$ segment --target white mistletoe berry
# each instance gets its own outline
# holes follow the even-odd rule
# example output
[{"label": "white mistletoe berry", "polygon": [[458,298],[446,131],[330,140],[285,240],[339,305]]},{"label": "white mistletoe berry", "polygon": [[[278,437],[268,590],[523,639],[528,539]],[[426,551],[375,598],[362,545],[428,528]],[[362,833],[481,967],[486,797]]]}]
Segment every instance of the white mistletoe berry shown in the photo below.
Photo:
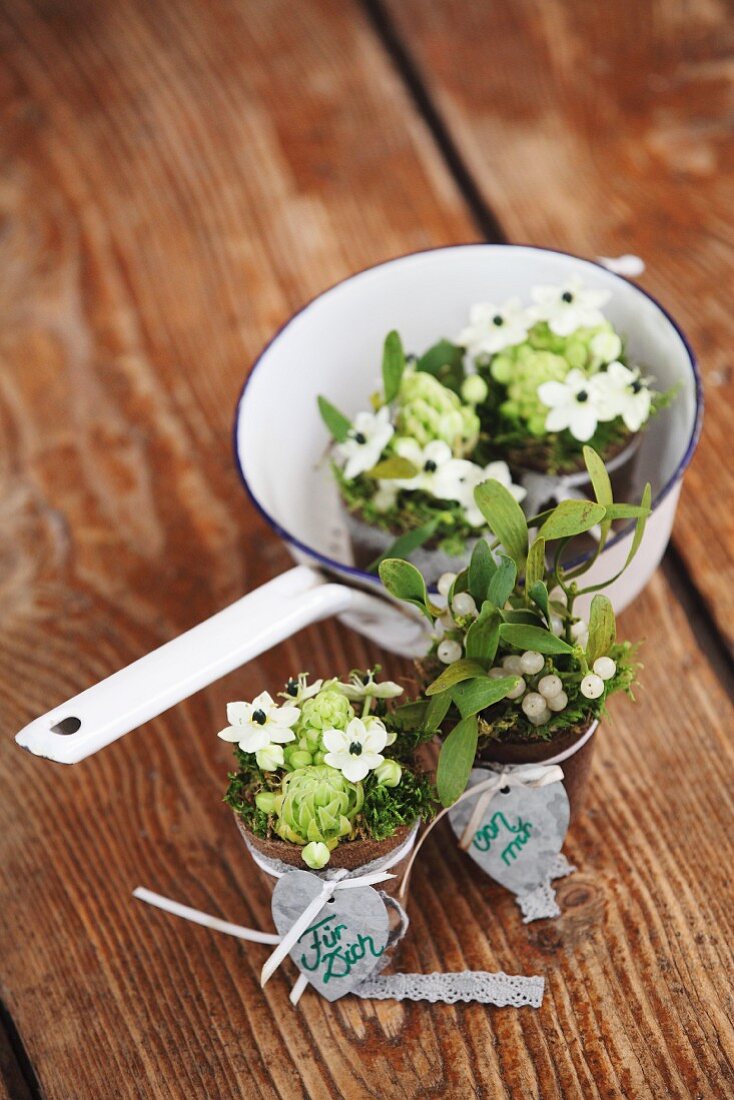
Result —
[{"label": "white mistletoe berry", "polygon": [[604,682],[600,676],[594,673],[590,673],[581,680],[580,689],[582,695],[591,700],[598,698],[604,693]]}]

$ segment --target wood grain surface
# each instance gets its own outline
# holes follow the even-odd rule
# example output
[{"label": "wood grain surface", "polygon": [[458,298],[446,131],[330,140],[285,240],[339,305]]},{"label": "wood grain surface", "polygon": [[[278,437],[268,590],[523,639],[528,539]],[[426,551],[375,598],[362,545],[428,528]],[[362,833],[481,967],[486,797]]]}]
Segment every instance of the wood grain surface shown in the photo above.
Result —
[{"label": "wood grain surface", "polygon": [[599,5],[580,0],[524,0],[491,6],[464,0],[386,0],[385,7],[420,74],[481,198],[511,240],[555,247],[586,256],[638,253],[648,265],[640,282],[673,314],[689,338],[702,368],[707,396],[706,429],[684,485],[674,542],[721,632],[734,653],[734,519],[727,503],[734,499],[734,464],[731,457],[734,399],[731,351],[734,334],[729,289],[734,251],[734,143],[731,136],[734,105],[734,7],[725,0],[659,0]]},{"label": "wood grain surface", "polygon": [[[247,366],[276,326],[313,294],[354,269],[411,249],[480,236],[462,187],[372,21],[358,5],[327,0],[72,2],[6,0],[0,15],[0,312],[0,548],[3,624],[0,652],[0,1021],[13,1020],[0,1044],[1,1097],[88,1100],[127,1097],[518,1097],[721,1097],[734,1094],[732,831],[730,797],[734,772],[733,719],[708,623],[672,560],[619,624],[628,636],[646,635],[644,687],[635,706],[623,699],[600,734],[589,807],[566,846],[579,871],[560,887],[562,918],[523,927],[511,897],[479,876],[439,827],[413,877],[410,936],[398,960],[404,970],[494,969],[547,976],[546,999],[540,1011],[344,1001],[331,1005],[307,993],[294,1011],[284,976],[258,988],[264,950],[176,920],[130,898],[139,884],[234,921],[267,929],[270,908],[221,797],[229,752],[215,737],[227,699],[250,696],[304,667],[318,676],[381,660],[400,676],[410,669],[332,621],[307,631],[75,768],[62,768],[18,752],[11,735],[29,720],[288,567],[289,555],[244,498],[232,466],[228,439],[233,405]],[[658,279],[707,282],[716,274],[651,237],[646,257]],[[486,6],[448,5],[413,14],[422,45],[444,10],[463,20]],[[527,81],[505,77],[504,98],[525,97]],[[687,493],[686,532],[703,521]],[[602,247],[590,232],[578,248],[589,253]],[[578,216],[599,180],[589,177]],[[440,65],[433,59],[424,74],[429,87]],[[724,339],[724,316],[709,339]]]}]

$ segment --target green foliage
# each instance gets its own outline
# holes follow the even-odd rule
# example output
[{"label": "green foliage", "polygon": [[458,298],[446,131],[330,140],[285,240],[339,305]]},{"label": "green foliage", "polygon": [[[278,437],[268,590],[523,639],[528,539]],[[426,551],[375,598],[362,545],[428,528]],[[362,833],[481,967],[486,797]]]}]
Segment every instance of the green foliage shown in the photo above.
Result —
[{"label": "green foliage", "polygon": [[560,501],[539,529],[538,536],[548,541],[571,537],[588,531],[605,519],[606,510],[603,506],[584,500],[569,499]]},{"label": "green foliage", "polygon": [[398,395],[406,364],[405,355],[400,337],[397,331],[392,330],[387,336],[384,343],[382,367],[384,398],[386,404],[390,404]]},{"label": "green foliage", "polygon": [[421,527],[413,528],[397,538],[388,549],[370,564],[369,568],[370,572],[378,571],[381,563],[389,558],[405,559],[409,558],[410,554],[430,540],[438,528],[439,520],[435,518]]},{"label": "green foliage", "polygon": [[490,529],[497,537],[520,570],[523,566],[528,552],[528,527],[526,518],[521,507],[506,487],[496,480],[490,479],[476,487],[474,493],[475,501]]},{"label": "green foliage", "polygon": [[430,821],[435,813],[435,794],[428,776],[403,769],[401,781],[397,787],[388,787],[378,784],[372,772],[364,782],[364,803],[356,824],[357,837],[361,836],[379,841],[391,837],[400,826],[411,825],[417,820]]},{"label": "green foliage", "polygon": [[586,658],[589,666],[593,666],[594,660],[608,653],[616,641],[616,624],[614,612],[611,602],[607,597],[601,594],[596,594],[592,600],[589,621],[589,636],[586,648]]},{"label": "green foliage", "polygon": [[484,676],[462,682],[449,689],[450,699],[457,707],[462,718],[469,717],[482,711],[503,699],[518,684],[518,678],[515,674],[500,678],[492,678]]},{"label": "green foliage", "polygon": [[546,628],[522,624],[504,623],[500,627],[500,637],[508,646],[512,646],[522,650],[532,650],[545,654],[573,654],[572,646]]},{"label": "green foliage", "polygon": [[517,566],[513,560],[504,555],[499,554],[499,563],[490,581],[486,598],[497,608],[502,608],[509,599],[515,587],[517,579]]},{"label": "green foliage", "polygon": [[341,443],[345,441],[351,426],[351,421],[323,396],[319,395],[317,399],[319,411],[326,426],[335,441]]},{"label": "green foliage", "polygon": [[474,546],[470,561],[467,580],[468,590],[479,607],[488,597],[489,585],[497,567],[488,544],[484,538],[480,538]]},{"label": "green foliage", "polygon": [[409,460],[399,455],[391,455],[367,471],[364,476],[374,479],[389,480],[410,479],[416,476],[419,471]]},{"label": "green foliage", "polygon": [[484,666],[489,667],[495,656],[498,647],[501,616],[497,607],[489,601],[485,601],[477,618],[467,630],[465,638],[465,651],[467,657],[481,662]]},{"label": "green foliage", "polygon": [[439,799],[444,806],[451,806],[465,790],[476,753],[478,733],[478,721],[475,715],[460,720],[447,736],[440,753],[436,780]]},{"label": "green foliage", "polygon": [[416,368],[420,371],[426,372],[434,376],[445,386],[458,393],[465,376],[463,361],[463,349],[446,340],[440,340],[421,356],[416,363]]},{"label": "green foliage", "polygon": [[485,675],[485,669],[482,663],[472,659],[461,659],[446,667],[439,677],[426,688],[426,695],[430,697],[446,690],[463,681]]}]

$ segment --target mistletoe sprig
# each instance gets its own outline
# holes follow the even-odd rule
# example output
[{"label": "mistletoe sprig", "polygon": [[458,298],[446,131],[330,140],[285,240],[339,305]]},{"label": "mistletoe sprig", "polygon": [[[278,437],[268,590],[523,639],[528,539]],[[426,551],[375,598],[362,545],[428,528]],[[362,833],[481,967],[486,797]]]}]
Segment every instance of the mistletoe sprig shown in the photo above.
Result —
[{"label": "mistletoe sprig", "polygon": [[[651,508],[651,489],[647,484],[639,505],[614,502],[610,479],[598,453],[586,446],[584,457],[596,500],[566,500],[528,520],[516,500],[500,483],[489,481],[475,488],[475,501],[495,539],[477,541],[468,567],[457,575],[445,575],[438,584],[445,606],[429,596],[423,576],[412,564],[392,557],[380,565],[380,576],[389,593],[419,609],[434,626],[434,641],[427,664],[446,666],[427,686],[413,720],[432,730],[452,727],[442,746],[436,779],[442,804],[450,806],[464,790],[480,743],[518,733],[528,738],[550,739],[555,732],[602,715],[607,697],[619,689],[629,691],[636,675],[632,646],[616,642],[616,623],[612,604],[604,592],[630,564],[638,551]],[[600,584],[584,586],[583,578],[603,550],[615,519],[636,521],[628,558],[620,571]],[[570,542],[597,527],[600,535],[595,553],[580,564],[567,568],[562,563]],[[582,595],[593,595],[588,623],[575,613],[575,603]]]}]

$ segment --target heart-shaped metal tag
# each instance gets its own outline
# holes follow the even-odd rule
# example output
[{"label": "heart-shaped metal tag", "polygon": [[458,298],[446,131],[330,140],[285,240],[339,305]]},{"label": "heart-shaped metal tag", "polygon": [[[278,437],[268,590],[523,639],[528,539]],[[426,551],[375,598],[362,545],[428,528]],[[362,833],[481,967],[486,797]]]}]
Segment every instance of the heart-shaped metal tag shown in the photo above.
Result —
[{"label": "heart-shaped metal tag", "polygon": [[[570,812],[568,797],[562,782],[556,782],[540,787],[511,786],[494,794],[468,848],[468,854],[493,879],[520,896],[547,882],[554,859],[561,850],[569,824]],[[463,834],[476,804],[475,799],[467,798],[451,809],[449,816],[454,833],[460,838]],[[469,787],[487,779],[491,773],[482,769],[473,769],[470,776]]]},{"label": "heart-shaped metal tag", "polygon": [[[376,890],[369,886],[336,889],[332,899],[327,901],[289,952],[298,968],[321,995],[333,1002],[348,993],[375,972],[388,943],[389,919],[386,905]],[[322,889],[322,880],[307,871],[293,870],[282,876],[277,882],[272,899],[272,915],[278,933],[283,937]]]}]

